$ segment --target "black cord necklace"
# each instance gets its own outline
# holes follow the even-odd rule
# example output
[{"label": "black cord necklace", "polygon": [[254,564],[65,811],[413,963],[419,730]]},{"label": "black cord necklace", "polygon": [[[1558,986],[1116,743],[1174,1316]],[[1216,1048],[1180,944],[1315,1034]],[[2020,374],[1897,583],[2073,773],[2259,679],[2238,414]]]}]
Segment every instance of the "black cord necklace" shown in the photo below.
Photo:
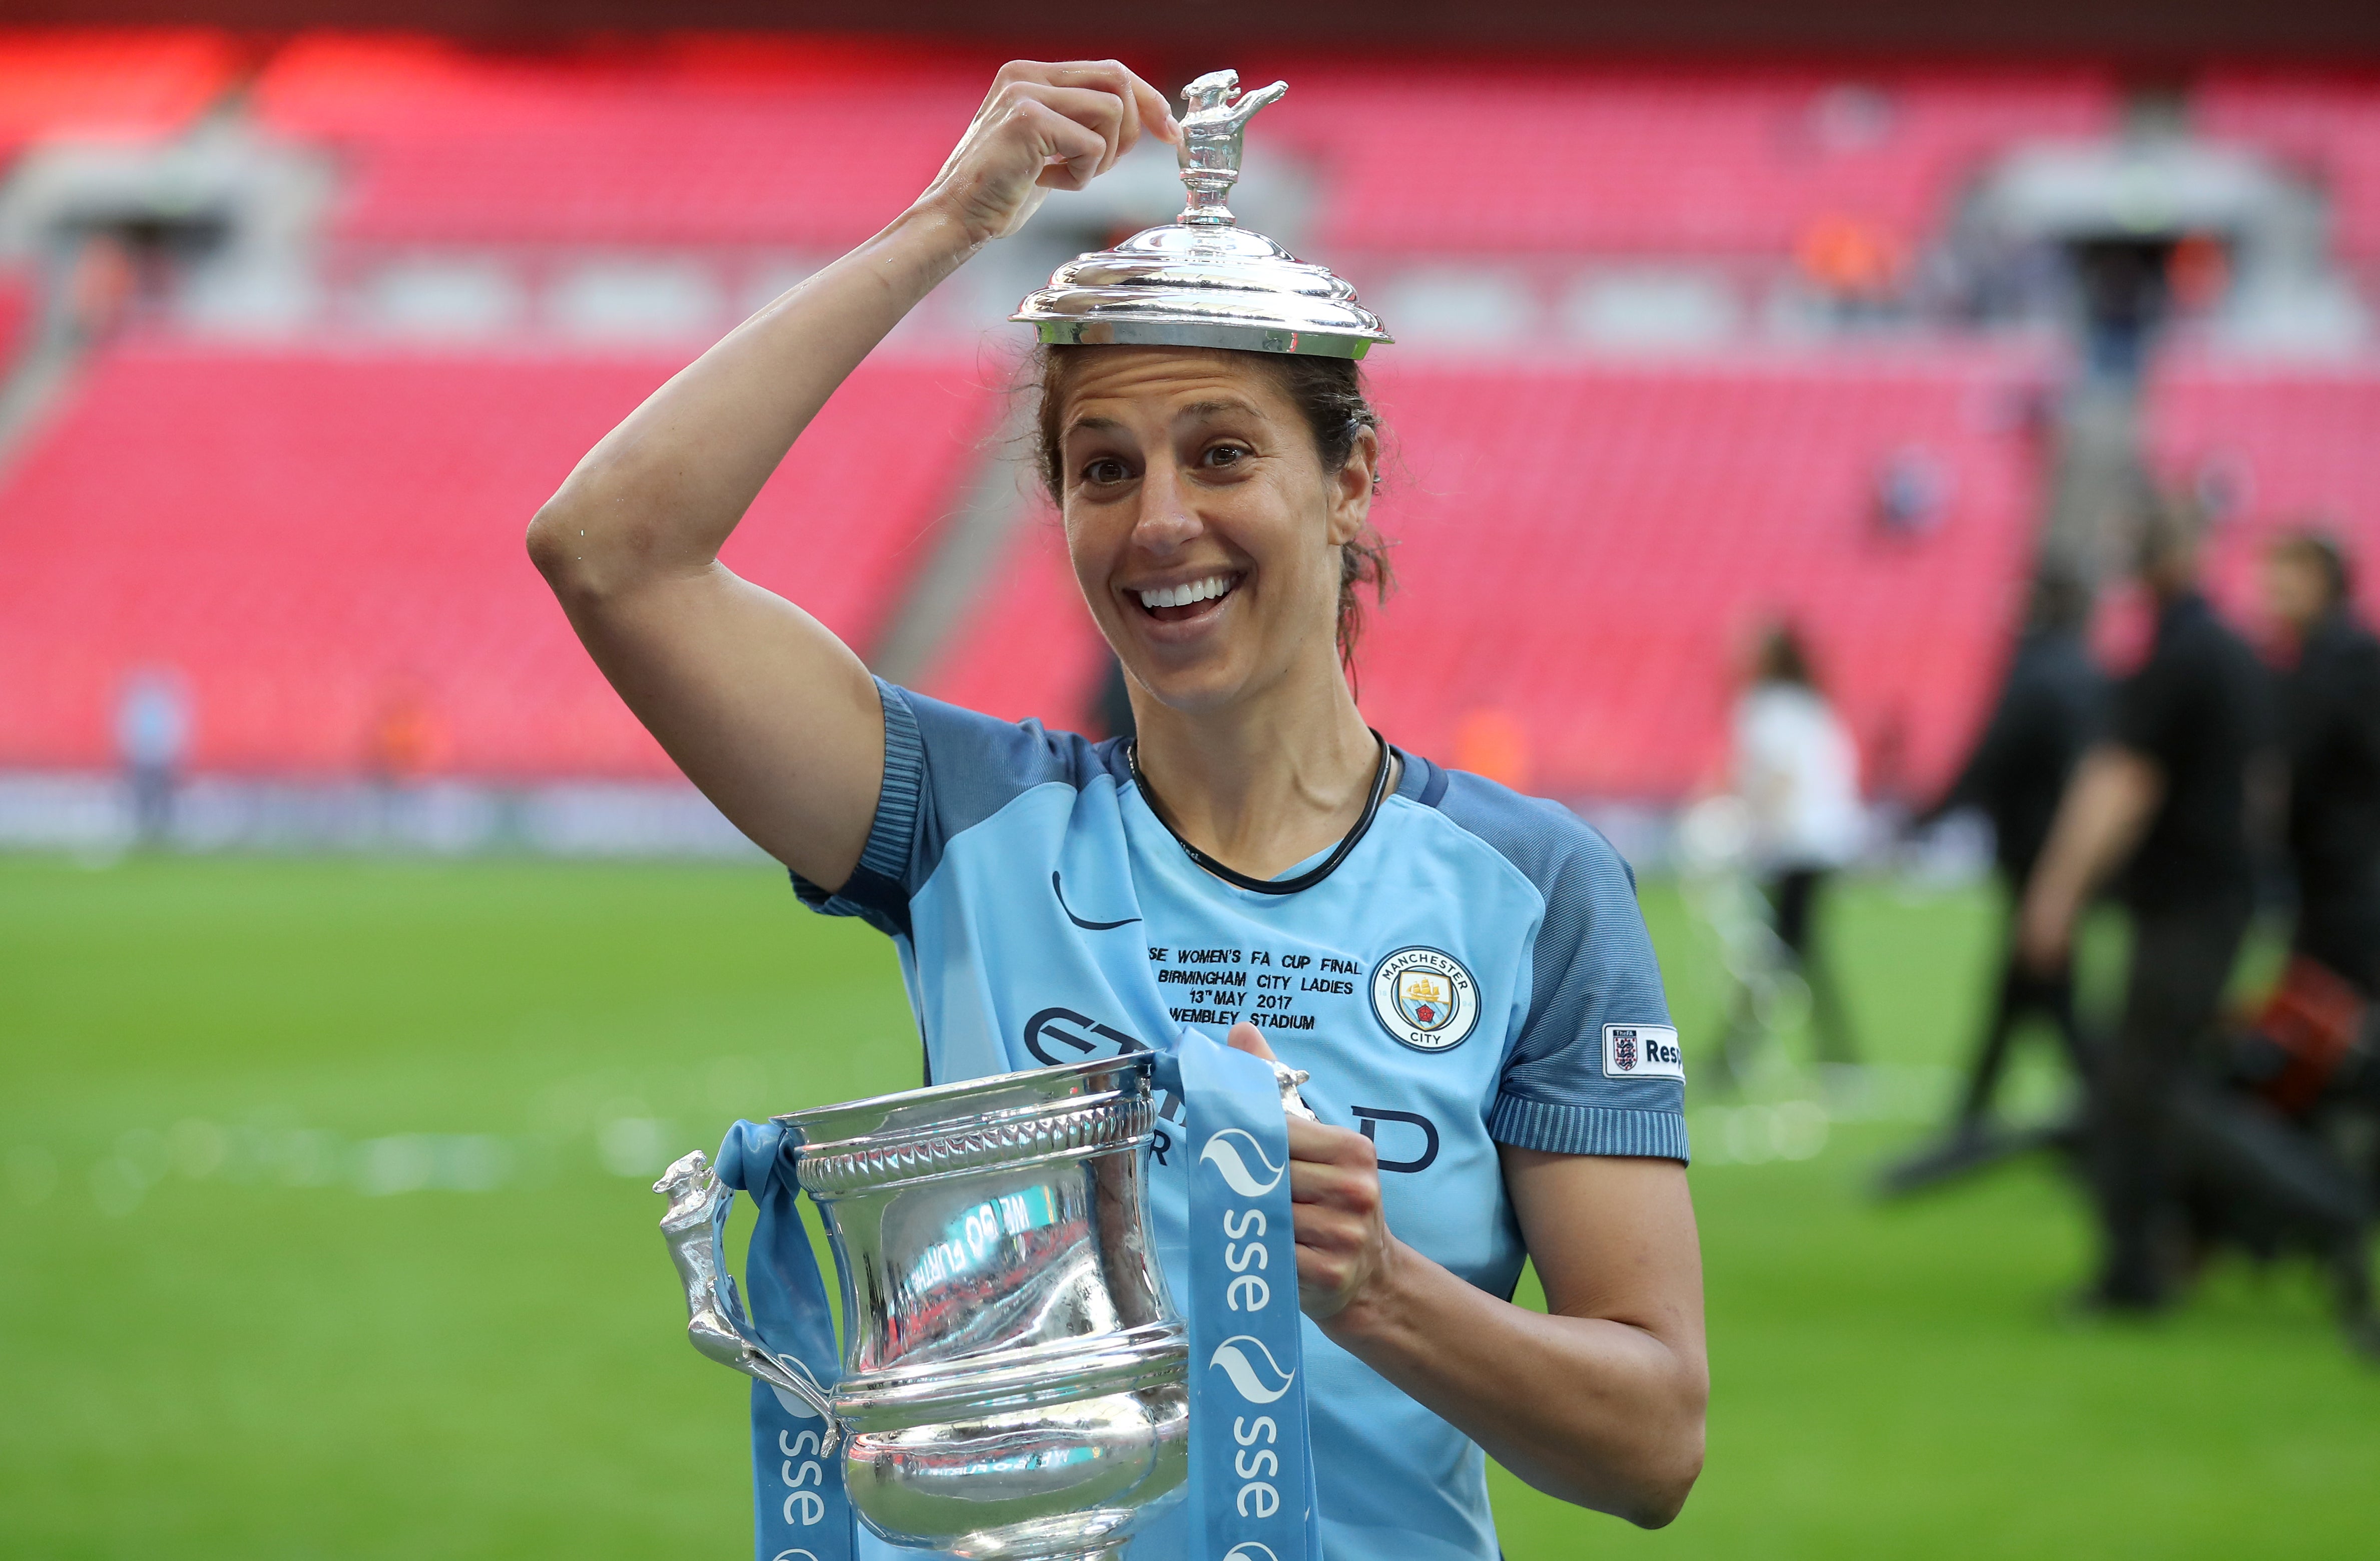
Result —
[{"label": "black cord necklace", "polygon": [[1196,866],[1236,886],[1257,892],[1276,895],[1294,894],[1323,881],[1345,860],[1369,829],[1385,797],[1390,770],[1390,750],[1384,738],[1369,727],[1378,748],[1378,762],[1362,813],[1327,859],[1312,870],[1291,880],[1266,880],[1245,874],[1219,861],[1184,838],[1165,817],[1155,798],[1139,762],[1136,738],[1126,747],[1127,762],[1134,783],[1149,809]]}]

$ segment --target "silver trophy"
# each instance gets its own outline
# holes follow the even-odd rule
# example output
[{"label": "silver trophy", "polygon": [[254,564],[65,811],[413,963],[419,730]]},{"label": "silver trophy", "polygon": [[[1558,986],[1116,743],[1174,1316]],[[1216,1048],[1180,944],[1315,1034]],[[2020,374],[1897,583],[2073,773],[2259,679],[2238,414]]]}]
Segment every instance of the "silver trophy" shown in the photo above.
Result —
[{"label": "silver trophy", "polygon": [[731,1195],[698,1152],[676,1162],[655,1188],[671,1201],[662,1226],[687,1294],[690,1335],[701,1353],[765,1382],[823,1418],[855,1510],[871,1530],[896,1544],[983,1561],[1108,1557],[1184,1484],[1187,1468],[1186,1336],[1167,1292],[1149,1228],[1145,1163],[1154,1126],[1148,1055],[1135,1054],[837,1104],[776,1117],[796,1148],[795,1178],[821,1211],[844,1299],[843,1377],[829,1390],[748,1330],[723,1275],[713,1217]]},{"label": "silver trophy", "polygon": [[1354,287],[1324,267],[1299,262],[1275,240],[1238,226],[1225,201],[1239,177],[1244,130],[1255,113],[1287,93],[1285,82],[1241,94],[1236,73],[1226,69],[1199,78],[1184,90],[1184,141],[1177,153],[1188,202],[1174,223],[1145,230],[1111,250],[1080,256],[1056,270],[1047,286],[1026,298],[1011,319],[1034,325],[1040,342],[1052,345],[1172,345],[1362,359],[1374,344],[1393,341],[1378,318],[1357,303]]}]

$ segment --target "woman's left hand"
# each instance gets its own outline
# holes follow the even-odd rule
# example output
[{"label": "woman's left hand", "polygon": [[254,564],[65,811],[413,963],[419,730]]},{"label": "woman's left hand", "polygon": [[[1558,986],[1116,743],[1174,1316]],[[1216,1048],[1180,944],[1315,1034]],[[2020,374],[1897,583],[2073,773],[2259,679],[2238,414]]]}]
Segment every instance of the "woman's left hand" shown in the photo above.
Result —
[{"label": "woman's left hand", "polygon": [[[1324,1325],[1358,1304],[1378,1300],[1384,1293],[1402,1247],[1389,1230],[1384,1210],[1377,1153],[1373,1141],[1360,1133],[1291,1116],[1287,1124],[1301,1310]],[[1256,1026],[1244,1022],[1233,1027],[1227,1037],[1229,1045],[1269,1061],[1277,1059]]]}]

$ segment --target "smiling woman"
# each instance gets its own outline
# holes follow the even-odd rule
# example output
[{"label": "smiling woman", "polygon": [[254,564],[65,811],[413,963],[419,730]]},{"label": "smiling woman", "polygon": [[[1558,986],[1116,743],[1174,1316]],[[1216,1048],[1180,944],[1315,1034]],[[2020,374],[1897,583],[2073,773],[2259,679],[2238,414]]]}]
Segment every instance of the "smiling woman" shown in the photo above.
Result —
[{"label": "smiling woman", "polygon": [[[591,452],[531,524],[529,546],[589,652],[631,708],[726,815],[787,866],[806,904],[865,920],[898,942],[932,1080],[953,1082],[1112,1050],[1171,1049],[1196,1028],[1305,1070],[1316,1120],[1287,1125],[1319,1531],[1330,1561],[1488,1561],[1498,1555],[1482,1452],[1545,1492],[1652,1526],[1674,1517],[1701,1469],[1706,1379],[1698,1245],[1683,1171],[1682,1065],[1630,872],[1607,842],[1565,811],[1396,748],[1364,723],[1351,679],[1364,591],[1386,591],[1387,562],[1368,519],[1380,442],[1354,360],[1389,335],[1343,281],[1237,227],[1225,205],[1247,118],[1286,88],[1242,94],[1229,71],[1194,81],[1179,125],[1152,88],[1112,61],[1006,66],[935,184],[878,236],[769,305],[669,383]],[[800,607],[725,570],[718,551],[825,400],[911,306],[983,245],[1017,229],[1048,188],[1079,189],[1148,133],[1176,143],[1191,199],[1179,221],[1066,266],[1019,311],[1042,337],[1039,457],[1086,604],[1126,669],[1138,738],[1104,743],[975,714],[883,682]],[[1150,1174],[1160,1257],[1183,1273],[1190,1155],[1160,1150]],[[1532,1258],[1551,1313],[1508,1301]],[[866,516],[811,516],[820,529],[868,524]]]},{"label": "smiling woman", "polygon": [[[1205,359],[1217,372],[1240,381],[1240,396],[1184,409],[1220,416],[1233,411],[1278,425],[1283,399],[1300,420],[1325,478],[1338,478],[1361,456],[1360,471],[1378,491],[1380,422],[1366,394],[1355,361],[1347,359],[1174,348],[1160,357],[1186,370]],[[1114,431],[1078,405],[1081,383],[1101,350],[1049,346],[1039,349],[1036,459],[1045,489],[1062,510],[1067,502],[1069,432]],[[1366,591],[1384,604],[1394,582],[1387,545],[1367,521],[1360,521],[1354,535],[1339,543],[1336,644],[1340,661],[1354,680]],[[1170,612],[1225,594],[1237,582],[1227,570],[1185,584],[1144,591],[1143,605],[1164,622]],[[1215,449],[1201,459],[1218,479],[1253,450],[1217,429]],[[1122,367],[1132,354],[1107,349],[1103,355]],[[1101,472],[1111,481],[1129,468],[1118,467]]]}]

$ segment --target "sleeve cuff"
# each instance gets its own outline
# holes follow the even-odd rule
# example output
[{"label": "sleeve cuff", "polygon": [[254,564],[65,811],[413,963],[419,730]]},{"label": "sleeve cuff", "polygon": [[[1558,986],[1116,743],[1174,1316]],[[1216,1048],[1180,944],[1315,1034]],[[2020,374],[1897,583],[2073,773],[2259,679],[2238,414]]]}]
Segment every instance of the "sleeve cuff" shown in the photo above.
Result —
[{"label": "sleeve cuff", "polygon": [[859,862],[841,890],[832,894],[796,873],[791,874],[793,889],[802,903],[824,914],[856,916],[897,936],[907,933],[905,876],[915,837],[924,787],[925,752],[916,716],[900,689],[877,679],[884,716],[885,759],[880,799]]},{"label": "sleeve cuff", "polygon": [[1548,1152],[1589,1155],[1669,1158],[1689,1163],[1687,1133],[1682,1116],[1677,1112],[1550,1104],[1507,1093],[1500,1096],[1488,1122],[1490,1135],[1497,1142]]}]

